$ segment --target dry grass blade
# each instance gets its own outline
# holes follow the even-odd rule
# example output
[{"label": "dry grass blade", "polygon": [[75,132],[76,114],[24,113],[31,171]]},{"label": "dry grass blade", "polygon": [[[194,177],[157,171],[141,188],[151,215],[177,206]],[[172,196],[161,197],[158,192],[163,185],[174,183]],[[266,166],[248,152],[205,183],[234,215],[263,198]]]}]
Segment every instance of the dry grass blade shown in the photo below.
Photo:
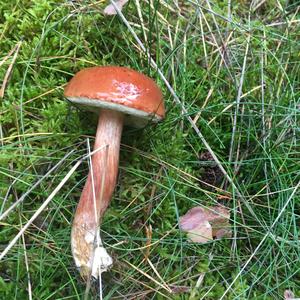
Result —
[{"label": "dry grass blade", "polygon": [[[28,299],[30,300],[34,299],[32,297],[32,287],[30,274],[29,265],[28,259],[26,246],[24,234],[22,234],[22,243],[24,251],[24,254],[25,266],[27,274],[28,288]],[[21,223],[21,217],[20,219],[20,225]],[[22,229],[22,224],[21,227]]]},{"label": "dry grass blade", "polygon": [[152,228],[151,223],[149,226],[145,225],[146,239],[146,245],[150,246],[144,251],[144,256],[145,258],[143,259],[148,260],[149,258],[150,253],[152,238]]},{"label": "dry grass blade", "polygon": [[231,289],[232,287],[239,277],[244,271],[251,261],[254,258],[258,251],[269,236],[272,235],[271,230],[274,228],[278,221],[281,217],[285,210],[288,206],[296,193],[300,185],[300,180],[297,185],[294,188],[291,194],[284,205],[274,221],[271,226],[267,229],[267,233],[264,235],[262,239],[258,245],[254,250],[249,258],[240,270],[238,274],[236,276],[228,286],[226,290],[223,294],[220,300],[222,300]]},{"label": "dry grass blade", "polygon": [[[24,201],[24,200],[40,183],[44,180],[54,171],[73,153],[74,153],[75,150],[73,150],[68,153],[54,166],[43,176],[35,183],[16,201],[4,212],[0,215],[0,221],[1,221],[7,217],[12,210],[16,208],[20,203]],[[12,186],[14,183],[13,181]]]},{"label": "dry grass blade", "polygon": [[16,243],[18,240],[24,233],[29,227],[32,223],[40,214],[47,206],[52,200],[54,196],[58,193],[63,186],[75,171],[78,168],[82,161],[81,160],[77,162],[67,174],[63,180],[60,183],[53,191],[45,201],[29,220],[27,223],[19,232],[10,242],[6,248],[1,252],[0,256],[0,260],[2,260],[9,251]]},{"label": "dry grass blade", "polygon": [[135,0],[135,4],[137,9],[139,19],[142,29],[145,42],[147,42],[147,40],[146,27],[144,22],[142,13],[141,9],[140,2],[139,0]]},{"label": "dry grass blade", "polygon": [[[240,100],[246,97],[257,90],[263,88],[265,88],[261,86],[263,85],[258,85],[260,86],[257,86],[253,88],[249,91],[245,93],[242,96],[241,94]],[[221,114],[222,114],[229,110],[235,105],[236,105],[236,102],[232,102],[234,103],[231,103],[224,108],[221,112]],[[219,116],[214,116],[207,124],[209,125],[213,123],[217,118]]]},{"label": "dry grass blade", "polygon": [[0,63],[0,67],[9,59],[16,50],[17,46],[17,45],[13,47],[9,52],[2,60]]},{"label": "dry grass blade", "polygon": [[237,122],[238,114],[242,92],[244,80],[247,59],[249,48],[250,39],[250,35],[248,35],[246,44],[246,48],[245,52],[243,65],[242,67],[239,85],[237,97],[236,102],[236,106],[233,123],[232,134],[231,139],[231,143],[229,155],[229,162],[231,162],[232,161],[234,148],[235,134],[237,126]]},{"label": "dry grass blade", "polygon": [[[94,177],[93,165],[92,161],[91,150],[89,139],[87,141],[88,152],[89,158],[89,162],[91,174],[92,188],[93,196],[94,212],[95,222],[98,223],[98,218],[97,211],[95,186]],[[104,299],[103,298],[102,279],[102,272],[100,268],[100,265],[98,265],[97,270],[99,289],[99,296],[100,300]],[[99,224],[97,230],[96,228],[95,237],[95,243],[98,249],[101,245],[102,247],[102,243],[100,235],[100,228],[101,224]],[[91,268],[91,273],[88,279],[85,292],[85,299],[87,299],[91,284],[92,274],[92,270]],[[105,176],[103,176],[101,182],[101,192],[100,199],[104,198],[103,197],[103,194],[105,182]],[[106,159],[108,155],[108,149],[109,145],[105,145],[104,147],[106,154]],[[93,266],[95,257],[95,252],[93,256],[91,266],[92,264]],[[105,168],[107,165],[107,160],[105,163]]]},{"label": "dry grass blade", "polygon": [[[111,0],[67,1],[58,6],[59,1],[28,1],[12,0],[0,2],[0,11],[3,21],[0,42],[0,86],[16,52],[17,42],[23,41],[6,85],[0,111],[0,193],[1,253],[22,229],[22,235],[1,261],[0,298],[89,299],[221,299],[268,299],[299,298],[298,282],[299,264],[299,217],[297,199],[300,189],[294,192],[299,180],[298,158],[299,154],[298,122],[299,98],[298,79],[300,70],[298,36],[300,7],[295,1],[276,1],[254,0],[249,2],[197,0],[132,0],[115,16],[109,17],[102,12]],[[96,171],[96,164],[84,161],[25,231],[24,227],[77,161],[93,150],[85,143],[95,129],[96,116],[70,104],[62,96],[65,84],[78,70],[102,65],[126,66],[152,77],[162,89],[167,111],[165,120],[152,127],[149,122],[142,130],[127,127],[122,138],[118,178],[112,201],[103,221],[92,229],[90,262],[94,265],[92,275],[87,271],[84,279],[80,276],[73,258],[70,235],[74,214],[88,171]],[[231,237],[221,239],[211,230],[221,225],[208,221],[196,226],[195,238],[207,237],[202,245],[192,242],[180,226],[180,218],[192,207],[210,208],[220,204],[230,209]],[[116,264],[99,280],[100,242],[114,258]],[[93,172],[90,181],[90,220],[94,221],[93,193],[101,197],[101,181]],[[51,173],[47,173],[72,149],[73,153]],[[208,223],[211,228],[209,236],[201,229]]]},{"label": "dry grass blade", "polygon": [[12,72],[13,67],[18,55],[20,48],[22,44],[22,41],[19,41],[14,49],[14,55],[12,59],[12,61],[9,66],[4,77],[1,88],[0,89],[0,98],[3,98],[4,96],[5,89],[7,85]]},{"label": "dry grass blade", "polygon": [[[111,1],[119,15],[139,45],[150,61],[152,66],[155,68],[163,81],[174,98],[175,102],[181,107],[183,112],[184,112],[185,116],[197,134],[200,139],[212,156],[214,160],[224,175],[231,184],[236,191],[238,196],[243,199],[245,199],[241,193],[238,189],[233,180],[229,175],[212,149],[197,126],[194,123],[192,119],[188,114],[188,112],[181,102],[179,98],[170,84],[162,72],[158,67],[156,63],[152,58],[141,41],[138,37],[133,29],[126,19],[122,12],[118,8],[114,1],[112,0]],[[250,208],[248,209],[254,214],[253,210]]]},{"label": "dry grass blade", "polygon": [[297,20],[293,20],[282,22],[278,22],[265,25],[268,27],[278,26],[287,25],[289,26],[294,23],[300,23],[300,19],[295,19]]},{"label": "dry grass blade", "polygon": [[[188,112],[181,102],[174,90],[162,72],[158,67],[156,63],[152,58],[141,41],[138,37],[133,29],[117,6],[113,0],[111,0],[111,2],[114,6],[119,15],[126,25],[129,30],[132,34],[135,39],[138,43],[141,48],[145,53],[149,59],[151,63],[151,64],[160,76],[163,81],[174,98],[175,102],[181,107],[184,114],[187,119],[207,149],[214,159],[218,166],[229,181],[229,182],[235,186],[232,179],[231,178],[226,171],[216,155],[200,131],[198,127],[194,124],[193,120],[188,114]],[[240,191],[238,193],[241,195]]]},{"label": "dry grass blade", "polygon": [[155,273],[162,283],[162,284],[166,289],[166,290],[170,292],[168,293],[172,293],[172,291],[165,281],[163,279],[155,267],[152,263],[149,258],[146,258],[146,260],[152,269]]},{"label": "dry grass blade", "polygon": [[60,190],[80,165],[84,159],[88,158],[91,155],[103,149],[103,147],[102,147],[95,150],[88,155],[82,158],[78,161],[76,163],[66,175],[63,179],[58,185],[44,202],[28,221],[27,223],[19,232],[10,242],[6,248],[1,252],[0,256],[0,260],[2,260],[12,247],[15,245],[19,238],[20,238],[33,222],[41,213],[47,206],[52,200],[54,197]]},{"label": "dry grass blade", "polygon": [[166,287],[166,286],[155,279],[139,268],[135,266],[128,261],[126,261],[127,264],[134,269],[140,273],[144,276],[146,277],[156,284],[161,288],[165,290],[169,293],[172,292],[169,287]]}]

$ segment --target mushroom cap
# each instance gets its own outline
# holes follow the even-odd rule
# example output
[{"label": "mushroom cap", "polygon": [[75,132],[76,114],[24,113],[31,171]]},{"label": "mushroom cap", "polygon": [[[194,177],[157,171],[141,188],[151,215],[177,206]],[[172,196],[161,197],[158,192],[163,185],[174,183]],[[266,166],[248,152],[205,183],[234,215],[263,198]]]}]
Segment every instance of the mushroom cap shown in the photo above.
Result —
[{"label": "mushroom cap", "polygon": [[67,99],[74,103],[82,105],[93,111],[97,111],[102,108],[118,111],[124,113],[125,117],[126,123],[139,127],[145,125],[149,120],[157,122],[164,118],[165,113],[163,99],[161,91],[154,81],[150,78],[141,73],[126,67],[110,66],[98,66],[81,70],[72,78],[64,90],[64,94]]}]

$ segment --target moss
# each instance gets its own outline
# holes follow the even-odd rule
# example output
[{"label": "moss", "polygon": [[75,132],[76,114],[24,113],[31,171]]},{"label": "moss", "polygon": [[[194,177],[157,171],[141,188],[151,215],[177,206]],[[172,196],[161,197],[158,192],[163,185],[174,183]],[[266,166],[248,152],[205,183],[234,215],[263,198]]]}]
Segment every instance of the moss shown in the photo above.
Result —
[{"label": "moss", "polygon": [[[29,194],[23,203],[0,224],[2,248],[11,240],[61,181],[78,159],[87,152],[86,139],[93,140],[97,120],[96,116],[74,107],[63,98],[64,84],[80,69],[95,65],[119,65],[132,67],[154,78],[161,87],[165,97],[167,116],[162,124],[146,126],[142,131],[125,127],[122,139],[118,185],[101,229],[104,240],[115,259],[114,268],[104,276],[104,294],[116,298],[120,293],[150,299],[163,299],[167,293],[148,277],[161,280],[144,259],[146,254],[167,284],[185,288],[178,294],[167,295],[173,299],[217,299],[221,297],[267,233],[271,234],[229,290],[223,299],[279,299],[287,288],[297,290],[298,249],[298,203],[295,196],[285,208],[298,179],[297,159],[299,152],[297,109],[299,70],[296,22],[273,26],[265,25],[292,19],[295,9],[292,4],[282,10],[277,1],[266,1],[249,16],[249,2],[232,3],[232,22],[227,21],[227,0],[210,3],[214,16],[207,7],[178,1],[181,11],[179,16],[176,6],[170,3],[153,1],[153,7],[147,2],[140,2],[143,19],[142,25],[134,1],[128,3],[124,9],[125,16],[174,89],[192,119],[199,118],[195,123],[245,198],[237,197],[236,190],[222,177],[217,186],[232,197],[220,200],[221,191],[199,182],[207,180],[205,170],[199,158],[207,149],[166,87],[120,18],[103,15],[104,2],[81,1],[11,0],[0,3],[0,61],[21,41],[21,46],[0,105],[1,141],[0,164],[0,210],[5,210],[42,177],[42,183]],[[70,240],[70,226],[89,166],[84,162],[24,235],[33,295],[39,299],[81,298],[85,290],[71,257]],[[192,207],[198,205],[210,206],[220,202],[232,209],[231,221],[234,239],[216,241],[203,245],[191,244],[177,227],[179,217]],[[0,269],[0,299],[22,299],[28,297],[24,247],[21,240],[7,255]],[[242,69],[249,33],[250,39],[239,109],[236,105]],[[11,56],[0,68],[1,81],[12,61]],[[145,250],[149,236],[150,224],[152,228],[151,243],[148,255]],[[237,122],[235,137],[231,138],[235,113]],[[200,274],[204,274],[202,285],[194,290]],[[49,175],[44,175],[60,161],[60,166]],[[99,291],[93,286],[91,294],[96,295]],[[229,162],[229,154],[231,147],[233,155]],[[127,262],[139,268],[134,270]],[[261,88],[262,75],[265,87]]]}]

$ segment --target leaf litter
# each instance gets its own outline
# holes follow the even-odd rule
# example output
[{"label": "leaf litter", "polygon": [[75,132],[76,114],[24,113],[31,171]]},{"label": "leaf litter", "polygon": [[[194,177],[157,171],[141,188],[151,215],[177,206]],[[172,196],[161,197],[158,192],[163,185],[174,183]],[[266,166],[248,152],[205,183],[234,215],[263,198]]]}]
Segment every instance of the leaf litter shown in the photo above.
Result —
[{"label": "leaf litter", "polygon": [[229,221],[230,219],[230,213],[229,209],[220,205],[205,208],[198,206],[192,208],[184,215],[179,219],[179,225],[181,230],[187,233],[188,238],[191,242],[200,243],[205,243],[210,241],[215,238],[220,239],[224,237],[231,237],[232,233]]},{"label": "leaf litter", "polygon": [[[117,15],[117,11],[114,6],[113,4],[110,4],[106,6],[104,10],[104,14],[107,15]],[[116,6],[118,7],[120,11],[121,11],[123,7],[129,0],[117,0],[119,1],[115,1]]]}]

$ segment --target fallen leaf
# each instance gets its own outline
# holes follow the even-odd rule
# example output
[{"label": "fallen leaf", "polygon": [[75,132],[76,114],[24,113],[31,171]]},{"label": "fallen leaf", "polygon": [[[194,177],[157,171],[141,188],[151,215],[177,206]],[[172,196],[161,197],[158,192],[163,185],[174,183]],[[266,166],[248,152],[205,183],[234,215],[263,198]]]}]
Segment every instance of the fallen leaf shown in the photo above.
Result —
[{"label": "fallen leaf", "polygon": [[295,297],[294,293],[290,290],[285,290],[284,293],[284,299],[287,300],[299,300],[299,298],[295,298]]},{"label": "fallen leaf", "polygon": [[[109,4],[104,10],[104,14],[109,15],[115,15],[117,14],[117,10],[115,8],[113,4]],[[130,0],[116,0],[115,2],[116,6],[120,9],[118,10],[122,10],[123,6]]]},{"label": "fallen leaf", "polygon": [[193,242],[200,243],[205,243],[215,238],[219,239],[223,237],[231,237],[231,231],[229,221],[230,217],[230,213],[227,207],[220,206],[216,206],[208,208],[203,208],[199,206],[193,208],[188,211],[184,216],[180,217],[179,222],[180,228],[187,233],[188,238]]},{"label": "fallen leaf", "polygon": [[205,243],[213,239],[212,231],[212,227],[208,221],[206,221],[199,223],[198,226],[188,231],[187,230],[188,234],[187,235],[190,240],[197,243]]}]

